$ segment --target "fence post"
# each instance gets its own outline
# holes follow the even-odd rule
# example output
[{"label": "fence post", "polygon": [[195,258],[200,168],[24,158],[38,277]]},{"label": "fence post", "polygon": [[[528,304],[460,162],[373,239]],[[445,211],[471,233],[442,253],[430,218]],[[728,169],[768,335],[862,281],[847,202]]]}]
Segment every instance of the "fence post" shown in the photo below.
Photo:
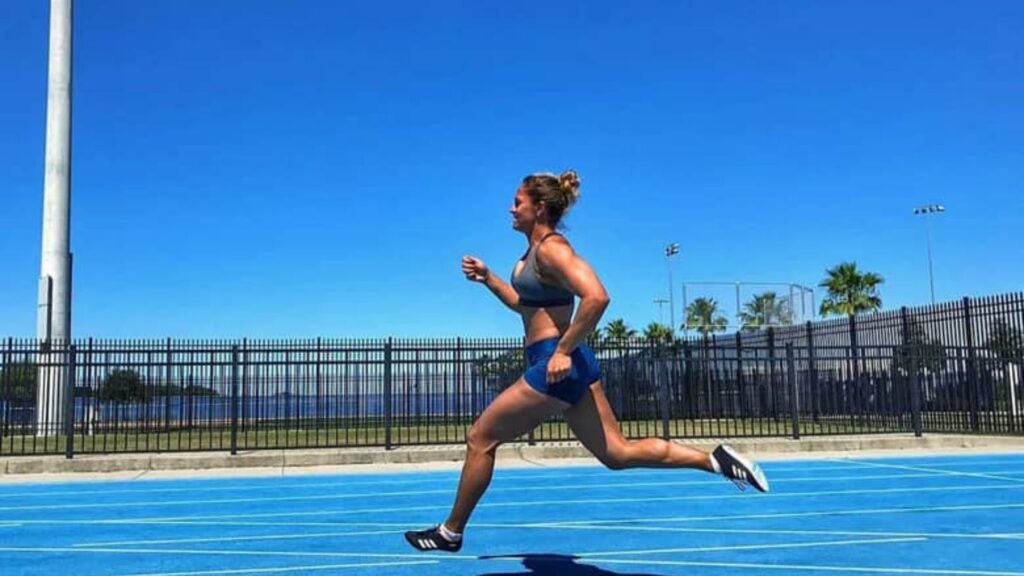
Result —
[{"label": "fence post", "polygon": [[684,364],[683,374],[684,390],[684,397],[689,400],[686,402],[691,418],[697,418],[697,396],[693,380],[693,354],[690,342],[687,340],[683,342]]},{"label": "fence post", "polygon": [[853,385],[853,397],[856,405],[854,409],[861,425],[864,425],[866,420],[862,398],[863,394],[861,383],[861,378],[859,356],[859,346],[857,334],[857,318],[855,314],[849,315],[850,337],[850,341],[851,373]]},{"label": "fence post", "polygon": [[[171,338],[167,338],[167,351],[165,385],[165,413],[164,417],[165,423],[165,431],[170,433],[171,429],[171,396],[173,372],[172,361],[172,342]],[[170,437],[168,441],[170,444]]]},{"label": "fence post", "polygon": [[385,435],[385,450],[392,450],[392,388],[393,384],[392,367],[392,354],[393,340],[390,336],[385,343],[384,358],[384,413]]},{"label": "fence post", "polygon": [[778,405],[777,407],[778,396],[775,378],[776,372],[777,353],[775,343],[774,328],[770,326],[767,331],[768,345],[768,379],[769,393],[771,397],[771,405],[769,410],[768,399],[762,390],[760,396],[762,414],[770,413],[773,421],[777,422],[780,415]]},{"label": "fence post", "polygon": [[456,337],[455,348],[453,355],[454,367],[454,379],[455,399],[454,406],[456,417],[456,421],[460,427],[464,421],[463,402],[464,381],[465,373],[463,369],[463,346],[462,337]]},{"label": "fence post", "polygon": [[910,397],[911,422],[915,437],[921,437],[923,430],[921,412],[920,379],[920,374],[918,370],[918,356],[919,352],[916,346],[911,348],[909,357],[911,365],[908,371],[908,382]]},{"label": "fence post", "polygon": [[[518,346],[521,366],[521,371],[525,369],[527,361],[525,340],[522,340]],[[535,431],[538,429],[535,427],[530,429],[527,435],[527,443],[530,447],[536,445]]]},{"label": "fence post", "polygon": [[[11,387],[12,378],[10,375],[13,370],[13,337],[8,337],[7,342],[6,350],[0,372],[0,398],[3,402],[4,408],[4,413],[0,415],[0,422],[2,422],[2,430],[0,430],[0,455],[3,455],[3,443],[2,439],[7,437],[12,424],[11,420],[13,413],[11,398],[13,394]],[[12,444],[12,453],[14,448]]]},{"label": "fence post", "polygon": [[75,378],[76,345],[69,345],[68,350],[65,368],[65,379],[66,385],[64,415],[65,433],[66,440],[65,445],[65,455],[66,459],[72,459],[74,455],[74,424],[75,414],[74,410],[75,404],[74,400]]},{"label": "fence post", "polygon": [[232,386],[230,451],[231,455],[237,455],[238,439],[238,416],[239,408],[238,404],[239,400],[239,345],[232,345],[232,366],[231,370]]},{"label": "fence post", "polygon": [[318,337],[316,341],[315,381],[315,412],[317,434],[318,436],[323,425],[324,400],[323,397],[321,379],[321,364],[322,342],[322,337]]},{"label": "fence post", "polygon": [[918,368],[920,357],[920,352],[912,342],[908,344],[908,336],[910,332],[910,323],[908,310],[905,306],[900,309],[902,329],[900,360],[908,363],[905,367],[906,377],[907,397],[909,401],[911,416],[911,427],[916,437],[922,437],[921,401],[920,390],[920,376]]},{"label": "fence post", "polygon": [[98,419],[97,412],[99,408],[96,398],[98,391],[90,386],[90,381],[94,368],[93,355],[94,341],[93,337],[89,337],[87,341],[87,350],[85,354],[85,370],[84,368],[85,385],[88,390],[87,396],[83,399],[84,435],[94,436],[96,432],[95,429],[98,424]]},{"label": "fence post", "polygon": [[250,418],[250,404],[248,364],[248,339],[243,337],[241,351],[241,375],[240,382],[241,394],[240,409],[241,413],[240,420],[240,427],[242,431],[247,431]]},{"label": "fence post", "polygon": [[813,323],[809,320],[806,324],[806,329],[808,352],[808,369],[810,381],[809,385],[811,402],[812,419],[816,425],[820,419],[819,415],[821,402],[818,389],[819,388],[816,361],[816,352],[813,331]]},{"label": "fence post", "polygon": [[794,348],[792,342],[786,342],[787,379],[790,399],[790,405],[792,424],[792,437],[796,440],[800,440],[800,427],[799,412],[800,408],[796,372],[796,368]]},{"label": "fence post", "polygon": [[292,397],[291,388],[291,379],[290,350],[285,347],[284,354],[284,379],[285,389],[284,393],[285,413],[285,431],[290,430]]},{"label": "fence post", "polygon": [[[1008,382],[1010,386],[1010,400],[1011,404],[1009,413],[1011,418],[1010,433],[1016,433],[1021,423],[1019,407],[1021,386],[1021,378],[1024,374],[1024,350],[1018,347],[1018,355],[1006,366],[1012,375],[1008,375]],[[1017,326],[1024,326],[1024,293],[1017,293],[1011,297],[1012,306],[1011,310],[1016,313],[1018,322]]]},{"label": "fence post", "polygon": [[976,432],[980,429],[979,422],[979,413],[980,403],[977,377],[976,352],[974,343],[971,312],[971,304],[969,296],[963,299],[963,305],[965,329],[965,334],[968,357],[967,378],[968,382],[969,406],[969,411],[971,430]]},{"label": "fence post", "polygon": [[912,394],[910,390],[912,388],[914,379],[911,375],[916,373],[916,360],[908,343],[908,337],[910,334],[910,327],[909,312],[906,306],[900,308],[901,327],[900,346],[894,350],[894,360],[893,365],[898,366],[902,365],[906,375],[905,385],[906,390],[903,395],[908,401],[911,411],[911,419],[913,422],[913,403],[911,397]]},{"label": "fence post", "polygon": [[746,416],[746,403],[745,386],[743,368],[743,347],[741,334],[738,330],[735,334],[736,356],[736,379],[738,392],[739,408],[737,415],[741,419]]},{"label": "fence post", "polygon": [[669,360],[667,352],[667,347],[660,341],[657,345],[657,354],[659,370],[661,374],[659,390],[661,410],[662,414],[662,437],[665,441],[670,439],[670,379]]}]

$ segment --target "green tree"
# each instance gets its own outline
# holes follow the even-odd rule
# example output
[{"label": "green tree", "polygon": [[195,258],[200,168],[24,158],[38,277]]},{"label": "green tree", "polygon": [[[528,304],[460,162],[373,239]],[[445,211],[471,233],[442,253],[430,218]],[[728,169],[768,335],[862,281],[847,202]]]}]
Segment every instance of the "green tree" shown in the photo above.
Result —
[{"label": "green tree", "polygon": [[146,388],[140,376],[136,371],[128,369],[118,369],[109,373],[100,386],[97,396],[98,400],[123,404],[146,399]]},{"label": "green tree", "polygon": [[517,379],[524,369],[523,354],[521,350],[511,350],[493,357],[489,355],[483,355],[474,362],[473,369],[479,378],[483,379],[485,389],[497,391],[505,389]]},{"label": "green tree", "polygon": [[984,346],[998,358],[1007,360],[1024,358],[1024,341],[1021,330],[1009,324],[1005,319],[999,318],[994,321],[987,334]]},{"label": "green tree", "polygon": [[916,372],[925,370],[931,373],[938,373],[946,368],[947,356],[945,346],[939,341],[928,336],[924,328],[916,320],[909,320],[906,332],[903,335],[903,344],[894,348],[893,365],[893,371],[904,374],[908,374],[908,368],[912,368]]},{"label": "green tree", "polygon": [[651,322],[645,329],[643,333],[643,338],[648,341],[653,343],[672,344],[675,340],[675,336],[671,327],[655,322]]},{"label": "green tree", "polygon": [[779,298],[774,291],[768,291],[754,296],[751,300],[745,303],[740,315],[743,331],[752,332],[769,326],[788,325],[792,324],[793,316],[789,302]]},{"label": "green tree", "polygon": [[613,347],[622,345],[632,338],[636,337],[637,332],[628,325],[622,318],[612,320],[604,327],[603,334],[603,340],[606,345]]},{"label": "green tree", "polygon": [[148,387],[146,396],[151,398],[158,396],[186,396],[190,395],[195,397],[202,396],[212,397],[221,395],[217,391],[212,388],[194,385],[183,386],[176,384],[167,385],[165,384],[159,384]]},{"label": "green tree", "polygon": [[696,299],[688,305],[685,312],[686,314],[685,328],[697,330],[702,336],[706,337],[715,332],[720,332],[725,331],[728,325],[727,319],[719,313],[717,302],[712,298],[701,297]]},{"label": "green tree", "polygon": [[852,316],[862,312],[874,312],[881,308],[882,302],[877,289],[885,280],[876,273],[859,271],[855,262],[844,262],[827,271],[828,276],[820,282],[819,286],[826,288],[828,295],[823,301],[820,307],[820,311],[822,315]]},{"label": "green tree", "polygon": [[1012,398],[1011,387],[1018,385],[1022,369],[1024,369],[1024,341],[1020,329],[1010,324],[1004,318],[997,318],[989,328],[983,345],[999,360],[992,366],[996,369],[994,374],[1000,381],[996,391],[996,398],[997,406],[1004,410]]},{"label": "green tree", "polygon": [[38,370],[36,364],[28,360],[21,360],[7,365],[0,372],[0,399],[6,399],[19,402],[31,402],[35,400],[37,387],[37,376]]}]

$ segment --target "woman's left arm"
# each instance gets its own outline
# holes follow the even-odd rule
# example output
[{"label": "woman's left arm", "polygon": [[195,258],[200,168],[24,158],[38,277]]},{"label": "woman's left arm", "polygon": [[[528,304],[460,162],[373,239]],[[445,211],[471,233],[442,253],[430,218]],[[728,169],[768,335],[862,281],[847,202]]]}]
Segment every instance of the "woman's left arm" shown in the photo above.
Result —
[{"label": "woman's left arm", "polygon": [[588,263],[578,256],[568,242],[543,242],[537,249],[537,261],[544,273],[575,294],[580,298],[580,302],[570,326],[562,336],[556,349],[556,356],[561,355],[566,357],[549,363],[548,382],[555,382],[564,378],[571,367],[571,362],[568,356],[597,326],[611,300],[596,274]]}]

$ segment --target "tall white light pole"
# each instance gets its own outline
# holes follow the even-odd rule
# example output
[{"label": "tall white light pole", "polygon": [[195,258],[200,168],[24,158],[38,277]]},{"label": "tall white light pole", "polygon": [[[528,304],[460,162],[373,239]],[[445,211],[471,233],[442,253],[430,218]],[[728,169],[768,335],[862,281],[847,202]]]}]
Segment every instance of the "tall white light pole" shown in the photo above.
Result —
[{"label": "tall white light pole", "polygon": [[914,209],[913,213],[916,215],[921,215],[925,216],[925,222],[927,243],[929,274],[929,280],[931,299],[931,303],[935,305],[935,296],[933,272],[932,251],[932,246],[929,220],[928,216],[932,214],[937,214],[945,211],[945,206],[936,204],[923,206]]},{"label": "tall white light pole", "polygon": [[672,332],[672,334],[676,334],[677,327],[675,323],[674,308],[674,289],[672,277],[671,257],[679,252],[679,243],[671,243],[665,247],[665,253],[668,266],[669,297],[670,305],[670,317]]},{"label": "tall white light pole", "polygon": [[[48,344],[66,344],[71,334],[71,299],[70,200],[72,60],[72,0],[51,0],[45,162],[43,223],[37,322],[37,338]],[[57,433],[61,419],[60,384],[59,369],[49,368],[39,370],[36,418],[38,434],[47,435]]]}]

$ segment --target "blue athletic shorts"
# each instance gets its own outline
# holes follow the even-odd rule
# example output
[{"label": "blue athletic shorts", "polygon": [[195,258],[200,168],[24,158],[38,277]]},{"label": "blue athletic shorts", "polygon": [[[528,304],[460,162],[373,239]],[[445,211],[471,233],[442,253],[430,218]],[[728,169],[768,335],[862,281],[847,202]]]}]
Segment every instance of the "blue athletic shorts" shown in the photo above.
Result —
[{"label": "blue athletic shorts", "polygon": [[591,384],[601,379],[601,371],[600,366],[591,348],[585,344],[579,344],[570,356],[572,364],[570,372],[566,378],[550,385],[547,381],[547,363],[556,350],[559,338],[552,338],[535,342],[526,348],[527,363],[528,367],[524,375],[525,381],[535,390],[574,405],[584,397]]}]

